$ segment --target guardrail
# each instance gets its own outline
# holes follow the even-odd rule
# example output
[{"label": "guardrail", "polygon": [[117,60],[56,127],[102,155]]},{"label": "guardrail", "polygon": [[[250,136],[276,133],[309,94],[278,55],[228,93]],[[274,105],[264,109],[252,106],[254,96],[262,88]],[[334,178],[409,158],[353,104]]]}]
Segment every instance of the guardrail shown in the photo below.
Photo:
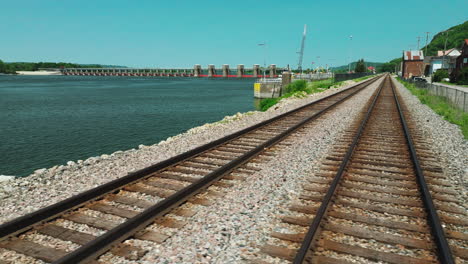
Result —
[{"label": "guardrail", "polygon": [[335,77],[335,82],[337,82],[349,80],[358,78],[366,76],[372,75],[374,74],[369,72],[366,72],[362,73],[336,73],[334,77]]},{"label": "guardrail", "polygon": [[294,79],[299,80],[297,79],[308,80],[321,80],[328,79],[333,77],[333,73],[317,73],[315,74],[296,74],[294,75]]},{"label": "guardrail", "polygon": [[468,112],[468,89],[453,87],[447,85],[436,83],[428,83],[419,81],[415,81],[410,79],[404,79],[413,84],[418,88],[428,90],[429,94],[440,96],[446,98],[449,103],[465,112]]},{"label": "guardrail", "polygon": [[260,78],[255,81],[258,83],[280,83],[282,82],[282,78]]}]

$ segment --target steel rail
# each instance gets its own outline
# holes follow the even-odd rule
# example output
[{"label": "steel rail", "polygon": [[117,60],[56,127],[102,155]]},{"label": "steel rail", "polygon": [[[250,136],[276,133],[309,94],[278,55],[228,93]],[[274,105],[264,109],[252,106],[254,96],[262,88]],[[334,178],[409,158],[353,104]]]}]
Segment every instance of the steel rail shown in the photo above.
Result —
[{"label": "steel rail", "polygon": [[294,264],[301,264],[305,259],[311,246],[316,239],[320,225],[331,203],[332,198],[335,192],[347,166],[356,146],[369,119],[376,103],[383,88],[385,79],[381,84],[368,109],[364,118],[360,124],[358,130],[355,135],[352,143],[348,149],[346,154],[324,198],[304,238],[303,242],[296,255],[293,261]]},{"label": "steel rail", "polygon": [[400,118],[410,153],[411,159],[413,162],[415,170],[420,191],[421,191],[424,204],[427,213],[428,219],[438,250],[439,261],[444,264],[451,264],[455,263],[452,253],[449,246],[436,209],[434,204],[422,170],[410,132],[398,99],[397,93],[392,80],[390,80],[391,85]]},{"label": "steel rail", "polygon": [[53,219],[62,213],[78,207],[85,203],[98,199],[109,193],[117,191],[126,185],[149,177],[152,173],[173,165],[236,138],[283,118],[289,115],[326,100],[341,94],[347,91],[363,86],[356,91],[359,91],[376,80],[381,76],[376,77],[329,96],[320,99],[282,114],[221,138],[178,155],[143,169],[130,173],[127,175],[91,189],[83,192],[59,202],[7,222],[0,225],[0,241],[4,240],[16,234],[21,233],[40,223]]},{"label": "steel rail", "polygon": [[339,104],[363,89],[363,87],[353,92],[345,97],[305,119],[278,135],[260,145],[255,148],[205,176],[192,184],[184,188],[165,199],[157,203],[136,216],[132,218],[72,252],[53,262],[54,264],[77,263],[84,263],[94,259],[108,250],[114,245],[121,242],[130,237],[143,228],[153,222],[156,217],[163,215],[176,206],[184,202],[206,188],[229,172],[247,161],[267,148],[273,145],[309,122],[315,119],[330,109]]},{"label": "steel rail", "polygon": [[[447,241],[434,205],[419,162],[409,129],[397,96],[392,80],[389,80],[391,86],[403,130],[415,171],[418,184],[428,216],[428,220],[438,249],[437,253],[440,261],[445,264],[454,264],[453,256]],[[345,169],[357,145],[379,96],[385,82],[383,82],[370,107],[361,123],[352,143],[349,148],[332,183],[325,196],[321,205],[317,211],[316,215],[297,253],[293,262],[295,264],[303,263],[306,258],[310,248],[316,239],[320,225],[331,202],[331,200],[341,179]]]}]

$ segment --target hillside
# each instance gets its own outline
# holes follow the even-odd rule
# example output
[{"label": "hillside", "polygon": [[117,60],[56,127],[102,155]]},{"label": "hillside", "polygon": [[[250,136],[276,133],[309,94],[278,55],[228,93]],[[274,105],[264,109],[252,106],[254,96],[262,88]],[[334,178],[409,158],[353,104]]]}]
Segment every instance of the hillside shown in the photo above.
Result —
[{"label": "hillside", "polygon": [[[446,37],[445,32],[448,31],[447,44],[447,49],[455,48],[459,49],[462,45],[464,39],[468,39],[468,21],[467,21],[459,25],[449,28],[448,30],[440,32],[435,35],[434,36],[431,41],[427,46],[427,52],[426,56],[436,56],[438,50],[443,50]],[[425,46],[421,50],[425,51]]]},{"label": "hillside", "polygon": [[[460,48],[463,43],[463,39],[468,39],[468,20],[466,22],[448,29],[447,46],[446,45],[447,50],[453,48]],[[433,56],[437,55],[437,50],[444,50],[445,38],[445,30],[435,35],[431,41],[427,46],[427,54],[424,56]],[[395,66],[399,66],[402,60],[401,54],[400,57],[394,59],[388,62],[383,64],[380,70],[383,72],[392,72],[395,70]],[[421,50],[425,51],[425,46]]]}]

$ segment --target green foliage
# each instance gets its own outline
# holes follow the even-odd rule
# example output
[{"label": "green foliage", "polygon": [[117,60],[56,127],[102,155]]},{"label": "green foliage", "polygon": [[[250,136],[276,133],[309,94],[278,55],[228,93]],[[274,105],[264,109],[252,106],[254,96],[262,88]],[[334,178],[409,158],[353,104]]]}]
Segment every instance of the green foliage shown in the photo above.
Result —
[{"label": "green foliage", "polygon": [[468,85],[468,67],[465,67],[461,69],[457,78],[457,84],[462,85]]},{"label": "green foliage", "polygon": [[293,96],[300,97],[304,97],[306,93],[307,94],[312,93],[312,91],[308,86],[308,85],[307,81],[303,80],[297,80],[287,85],[284,89],[286,93],[282,96],[278,98],[270,98],[262,99],[260,102],[260,109],[261,111],[265,111],[277,103],[282,99],[287,98]]},{"label": "green foliage", "polygon": [[353,81],[358,82],[368,79],[374,77],[374,75],[367,75],[369,76],[364,76],[359,78],[353,79]]},{"label": "green foliage", "polygon": [[395,68],[397,68],[401,65],[402,59],[401,57],[392,60],[388,62],[383,64],[380,68],[377,68],[378,72],[395,72]]},{"label": "green foliage", "polygon": [[430,95],[427,90],[423,89],[418,89],[415,85],[405,81],[398,79],[413,95],[417,96],[421,103],[428,105],[432,109],[446,120],[451,123],[458,125],[461,129],[465,139],[468,139],[468,114],[450,104],[445,97]]},{"label": "green foliage", "polygon": [[0,73],[4,73],[6,68],[5,69],[5,64],[1,59],[0,62]]},{"label": "green foliage", "polygon": [[[336,67],[331,67],[331,70],[335,73],[347,73],[349,65],[347,64],[348,65],[344,65]],[[384,63],[378,62],[366,62],[367,67],[372,66],[376,68],[377,70],[381,68]],[[352,70],[355,69],[356,66],[358,62],[352,62],[350,66],[351,71]]]},{"label": "green foliage", "polygon": [[308,88],[309,93],[314,93],[322,91],[328,89],[333,86],[338,85],[339,85],[343,82],[334,83],[332,78],[328,79],[315,81],[309,83],[307,88]]},{"label": "green foliage", "polygon": [[307,85],[307,81],[305,80],[297,80],[289,84],[285,87],[285,92],[288,93],[292,93],[296,92],[303,91],[306,89]]},{"label": "green foliage", "polygon": [[304,80],[297,80],[288,85],[285,89],[286,93],[282,96],[278,98],[273,98],[261,99],[259,107],[261,111],[266,111],[271,107],[276,104],[281,100],[285,98],[294,97],[302,98],[309,94],[317,93],[330,88],[331,87],[339,87],[343,82],[333,82],[332,78],[329,79],[316,81],[308,82]]},{"label": "green foliage", "polygon": [[445,78],[449,78],[449,76],[448,71],[443,69],[439,69],[433,74],[432,78],[432,82],[439,82],[443,80]]},{"label": "green foliage", "polygon": [[[448,35],[446,35],[445,31],[439,33],[435,35],[431,41],[427,46],[427,54],[424,56],[436,56],[438,50],[443,50],[446,38],[447,38],[447,44],[446,49],[456,48],[460,48],[462,46],[464,39],[468,39],[468,20],[466,22],[448,29]],[[424,46],[421,50],[425,50]]]},{"label": "green foliage", "polygon": [[279,98],[270,98],[262,99],[260,102],[260,109],[261,111],[265,111],[267,110],[274,105],[280,101],[281,97]]},{"label": "green foliage", "polygon": [[366,66],[364,60],[365,59],[361,59],[356,63],[355,72],[357,73],[366,72],[367,68],[366,70]]}]

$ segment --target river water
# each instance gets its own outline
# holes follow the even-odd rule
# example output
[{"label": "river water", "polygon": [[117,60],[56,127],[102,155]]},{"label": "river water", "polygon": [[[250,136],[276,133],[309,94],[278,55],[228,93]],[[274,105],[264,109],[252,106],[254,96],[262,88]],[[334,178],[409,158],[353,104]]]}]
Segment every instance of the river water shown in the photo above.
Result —
[{"label": "river water", "polygon": [[137,147],[141,144],[150,145],[199,125],[219,120],[227,115],[254,110],[253,89],[253,79],[217,79],[197,78],[113,77],[71,76],[0,76],[0,175],[26,176],[37,169],[63,164],[70,160],[77,160]]}]

